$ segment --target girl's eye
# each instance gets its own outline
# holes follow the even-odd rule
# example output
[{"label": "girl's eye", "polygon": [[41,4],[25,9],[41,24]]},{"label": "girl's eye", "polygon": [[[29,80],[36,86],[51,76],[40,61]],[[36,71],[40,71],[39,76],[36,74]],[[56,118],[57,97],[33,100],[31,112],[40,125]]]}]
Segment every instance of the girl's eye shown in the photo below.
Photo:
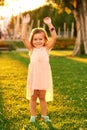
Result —
[{"label": "girl's eye", "polygon": [[38,39],[33,39],[36,41]]}]

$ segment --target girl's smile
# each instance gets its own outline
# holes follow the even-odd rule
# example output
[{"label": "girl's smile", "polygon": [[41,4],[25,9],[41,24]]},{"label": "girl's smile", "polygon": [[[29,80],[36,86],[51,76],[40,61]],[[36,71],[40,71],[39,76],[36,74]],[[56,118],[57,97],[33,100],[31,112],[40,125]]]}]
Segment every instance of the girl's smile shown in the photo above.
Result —
[{"label": "girl's smile", "polygon": [[38,33],[34,35],[33,40],[32,42],[34,47],[39,48],[45,45],[46,40],[45,39],[44,33],[42,32],[40,33]]}]

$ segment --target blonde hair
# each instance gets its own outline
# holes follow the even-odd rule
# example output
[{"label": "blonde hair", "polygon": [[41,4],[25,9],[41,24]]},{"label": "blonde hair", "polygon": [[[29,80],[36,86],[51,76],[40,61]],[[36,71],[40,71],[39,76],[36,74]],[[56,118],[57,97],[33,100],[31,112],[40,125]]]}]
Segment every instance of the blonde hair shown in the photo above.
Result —
[{"label": "blonde hair", "polygon": [[32,29],[32,30],[29,37],[29,42],[33,47],[33,43],[32,43],[34,35],[38,33],[44,33],[44,37],[46,41],[45,45],[46,45],[48,41],[48,37],[47,33],[44,28],[36,28]]}]

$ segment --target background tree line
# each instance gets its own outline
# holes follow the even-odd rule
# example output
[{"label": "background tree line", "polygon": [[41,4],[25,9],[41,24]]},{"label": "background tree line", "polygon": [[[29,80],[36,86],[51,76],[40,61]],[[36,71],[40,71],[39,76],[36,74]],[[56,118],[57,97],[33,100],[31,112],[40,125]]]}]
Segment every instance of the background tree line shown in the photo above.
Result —
[{"label": "background tree line", "polygon": [[[26,12],[22,15],[26,15],[24,14],[29,13],[31,15],[31,19],[35,20],[34,21],[33,27],[37,27],[38,20],[40,20],[40,26],[43,27],[43,18],[48,16],[52,18],[53,23],[56,29],[56,31],[58,31],[58,27],[60,27],[61,31],[64,31],[64,21],[67,25],[67,29],[68,28],[70,32],[71,30],[71,25],[73,21],[75,25],[75,20],[71,12],[69,15],[66,11],[65,13],[65,11],[60,13],[61,12],[57,10],[59,9],[53,8],[54,7],[50,4],[48,5],[46,5],[37,9],[33,11]],[[75,31],[75,34],[74,34],[76,37],[76,30],[74,27]],[[47,26],[46,29],[48,32],[49,33]]]},{"label": "background tree line", "polygon": [[[76,23],[75,22],[74,15],[73,17],[72,13],[69,13],[68,15],[68,13],[64,11],[65,12],[59,12],[61,11],[55,8],[50,4],[48,5],[46,5],[32,11],[30,11],[23,13],[23,16],[27,14],[25,13],[29,13],[31,16],[31,20],[34,20],[33,26],[34,27],[32,28],[37,27],[38,20],[40,20],[40,26],[43,27],[43,18],[48,16],[52,18],[52,21],[56,29],[56,31],[58,31],[58,27],[60,27],[61,31],[64,31],[64,27],[62,26],[64,26],[64,22],[66,22],[68,29],[71,30],[71,25],[73,21],[75,25]],[[12,16],[12,18],[9,26],[12,28],[14,28],[14,21]],[[76,37],[76,26],[74,26],[75,32],[74,36],[75,35]],[[21,20],[20,18],[20,25],[22,21]],[[46,28],[48,32],[49,32],[48,29],[49,28]]]},{"label": "background tree line", "polygon": [[[42,25],[43,23],[42,21],[45,16],[50,16],[52,18],[53,24],[54,24],[56,29],[58,29],[58,25],[61,29],[62,32],[63,28],[63,25],[65,21],[69,30],[70,30],[71,22],[74,22],[75,24],[75,33],[76,39],[74,48],[73,53],[73,55],[78,55],[83,53],[84,51],[84,54],[87,54],[87,0],[45,0],[47,1],[47,5],[38,9],[33,11],[29,11],[30,15],[31,13],[31,18],[34,19],[34,27],[38,26],[37,25],[37,22],[39,18],[41,22]],[[28,13],[29,12],[25,12],[24,14]],[[71,14],[69,14],[65,13],[67,12]]]},{"label": "background tree line", "polygon": [[87,0],[45,0],[48,2],[46,3],[51,3],[52,6],[58,10],[60,9],[64,11],[65,10],[70,10],[72,13],[75,19],[76,25],[76,31],[77,33],[75,45],[73,52],[73,55],[77,55],[82,53],[82,46],[84,50],[85,55],[86,53],[87,55]]}]

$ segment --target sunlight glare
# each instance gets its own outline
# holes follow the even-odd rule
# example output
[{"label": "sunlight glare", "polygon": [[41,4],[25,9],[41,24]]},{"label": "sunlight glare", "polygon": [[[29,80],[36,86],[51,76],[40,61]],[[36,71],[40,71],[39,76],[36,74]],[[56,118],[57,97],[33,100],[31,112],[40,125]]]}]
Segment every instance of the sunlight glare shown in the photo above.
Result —
[{"label": "sunlight glare", "polygon": [[12,16],[15,16],[26,11],[34,10],[35,9],[39,7],[44,5],[45,4],[45,0],[5,0],[5,5],[4,6],[0,6],[0,27],[2,31],[6,28],[9,23],[10,20]]},{"label": "sunlight glare", "polygon": [[33,10],[45,4],[45,0],[33,0],[35,1],[31,0],[5,0],[5,6],[1,7],[0,8],[0,16],[7,17],[5,16],[11,17],[12,15],[16,15],[20,13],[21,11],[21,13],[26,11]]}]

